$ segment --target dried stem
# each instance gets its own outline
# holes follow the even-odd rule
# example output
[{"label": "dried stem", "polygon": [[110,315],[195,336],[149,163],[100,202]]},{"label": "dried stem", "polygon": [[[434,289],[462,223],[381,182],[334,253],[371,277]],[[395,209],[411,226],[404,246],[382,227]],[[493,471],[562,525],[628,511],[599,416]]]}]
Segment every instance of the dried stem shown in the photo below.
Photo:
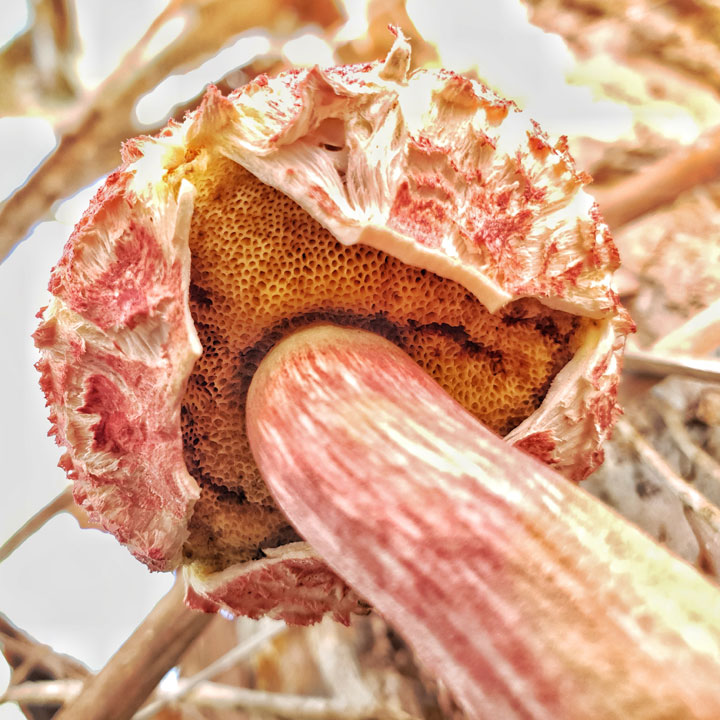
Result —
[{"label": "dried stem", "polygon": [[343,698],[355,706],[364,707],[372,704],[374,694],[362,674],[356,654],[348,643],[343,642],[339,633],[344,629],[336,623],[320,623],[306,630],[311,652],[324,683],[332,695]]},{"label": "dried stem", "polygon": [[79,696],[83,688],[83,681],[76,679],[62,679],[64,680],[41,681],[26,682],[9,687],[5,693],[0,696],[0,704],[14,702],[19,704],[46,705],[55,705],[70,702]]},{"label": "dried stem", "polygon": [[162,678],[178,661],[184,652],[215,616],[190,610],[183,603],[184,590],[182,581],[176,581],[170,592],[162,598],[146,618],[97,675],[88,680],[79,696],[57,714],[56,720],[130,720]]},{"label": "dried stem", "polygon": [[[9,693],[17,686],[31,678],[48,680],[83,679],[89,675],[89,670],[75,658],[54,652],[49,646],[41,644],[10,622],[7,618],[0,614],[0,650],[11,669],[10,686]],[[40,714],[34,706],[26,706],[22,700],[18,700],[22,712],[29,718],[49,717],[51,712],[58,709],[61,702],[55,703],[55,708],[48,708],[48,715]],[[5,700],[0,696],[0,703]],[[33,684],[27,683],[27,687]]]},{"label": "dried stem", "polygon": [[149,720],[164,706],[183,699],[193,691],[201,683],[226,671],[239,662],[248,658],[257,649],[285,629],[285,625],[281,623],[276,623],[263,629],[232,649],[202,670],[189,678],[181,680],[179,688],[174,692],[163,696],[149,704],[134,716],[134,720]]},{"label": "dried stem", "polygon": [[661,338],[653,345],[652,350],[658,353],[679,353],[702,356],[708,354],[720,345],[720,298],[703,310],[693,316],[683,324]]},{"label": "dried stem", "polygon": [[18,547],[47,523],[51,519],[60,512],[67,511],[73,505],[72,487],[68,486],[54,499],[35,514],[0,547],[0,563],[7,559]]},{"label": "dried stem", "polygon": [[335,570],[371,602],[408,639],[423,663],[443,680],[472,717],[525,718],[632,717],[638,720],[662,717],[707,719],[720,717],[720,698],[715,685],[720,666],[720,620],[714,610],[720,601],[720,591],[694,569],[673,556],[585,492],[530,457],[508,446],[456,403],[397,347],[374,335],[354,330],[317,326],[291,335],[266,356],[254,377],[247,403],[249,440],[262,475],[291,522]]},{"label": "dried stem", "polygon": [[720,344],[720,299],[677,328],[661,338],[648,350],[640,350],[631,339],[627,343],[624,361],[624,368],[635,376],[625,376],[621,387],[622,397],[626,400],[634,396],[643,395],[658,382],[669,375],[678,375],[707,381],[716,382],[720,380],[720,361],[712,359],[701,359],[697,357],[707,354]]},{"label": "dried stem", "polygon": [[[295,7],[289,0],[251,0],[230,4],[223,0],[174,0],[158,17],[138,43],[77,113],[72,127],[66,127],[55,150],[37,169],[25,185],[0,206],[0,261],[8,254],[14,245],[24,237],[30,227],[47,212],[55,201],[76,191],[119,164],[119,144],[137,133],[132,117],[133,108],[138,98],[153,88],[176,69],[189,67],[222,48],[230,39],[253,27],[272,31],[278,26],[288,30],[287,21],[294,13],[297,26],[304,22],[327,26],[341,19],[337,9],[330,1],[307,3]],[[152,41],[163,26],[172,19],[185,19],[186,27],[178,38],[150,58],[146,57]]]},{"label": "dried stem", "polygon": [[593,193],[599,205],[605,220],[611,228],[615,229],[643,215],[675,200],[680,193],[717,178],[720,173],[720,127],[702,137],[695,145],[690,148],[680,150],[608,188],[594,188]]},{"label": "dried stem", "polygon": [[720,502],[720,464],[707,452],[695,442],[680,413],[668,403],[657,397],[650,397],[649,401],[661,417],[671,436],[674,443],[687,460],[698,468],[704,480],[700,488],[700,482],[696,482],[696,486],[704,492],[702,493],[716,502]]},{"label": "dried stem", "polygon": [[80,45],[73,0],[34,0],[31,25],[0,50],[0,116],[21,115],[42,115],[54,117],[72,102],[76,100],[80,90],[75,71],[75,61]]},{"label": "dried stem", "polygon": [[400,710],[370,706],[355,706],[340,698],[326,698],[267,692],[210,683],[202,683],[185,700],[197,706],[218,709],[240,708],[296,720],[364,720],[368,718],[376,718],[380,720],[412,720],[411,716]]},{"label": "dried stem", "polygon": [[639,349],[629,344],[624,357],[624,368],[631,372],[662,378],[671,375],[679,375],[711,382],[720,382],[720,360],[704,359],[686,355],[663,353]]},{"label": "dried stem", "polygon": [[[240,709],[296,720],[364,720],[370,717],[380,720],[412,720],[411,716],[403,711],[373,706],[354,706],[339,698],[315,697],[255,690],[208,682],[201,682],[183,700],[184,705],[192,705],[217,710]],[[45,706],[71,701],[78,697],[82,690],[82,682],[77,680],[27,682],[13,687],[0,697],[0,702],[12,702]],[[131,720],[140,720],[142,716],[138,714]]]},{"label": "dried stem", "polygon": [[650,468],[656,477],[680,502],[689,525],[698,543],[699,549],[697,564],[707,574],[720,580],[720,510],[701,493],[676,473],[666,461],[629,421],[622,419],[616,425],[616,434],[629,443],[644,465]]}]

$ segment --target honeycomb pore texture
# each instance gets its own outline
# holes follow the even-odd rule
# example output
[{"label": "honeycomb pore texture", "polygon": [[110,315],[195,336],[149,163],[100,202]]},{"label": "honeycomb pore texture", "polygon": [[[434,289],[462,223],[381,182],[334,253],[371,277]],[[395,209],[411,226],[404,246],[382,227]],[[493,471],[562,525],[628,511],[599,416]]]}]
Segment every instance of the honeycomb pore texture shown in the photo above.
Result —
[{"label": "honeycomb pore texture", "polygon": [[590,320],[549,309],[532,299],[518,300],[492,315],[463,286],[366,246],[343,246],[292,199],[264,184],[234,162],[220,156],[189,166],[186,176],[198,189],[189,242],[192,255],[190,307],[204,351],[192,371],[183,401],[182,417],[186,464],[201,487],[185,549],[186,558],[214,571],[236,562],[262,557],[262,549],[298,539],[271,498],[254,463],[246,437],[244,410],[246,393],[254,371],[269,349],[291,331],[311,323],[326,322],[371,330],[393,341],[439,382],[442,387],[486,425],[503,436],[538,408],[551,382],[579,347]]}]

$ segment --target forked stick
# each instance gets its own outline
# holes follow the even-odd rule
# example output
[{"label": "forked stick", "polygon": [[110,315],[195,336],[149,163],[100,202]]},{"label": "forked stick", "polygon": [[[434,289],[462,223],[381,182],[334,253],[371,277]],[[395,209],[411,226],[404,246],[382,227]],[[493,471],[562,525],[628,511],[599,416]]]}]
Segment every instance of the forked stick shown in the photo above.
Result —
[{"label": "forked stick", "polygon": [[421,660],[447,684],[472,718],[604,719],[717,719],[720,715],[720,594],[716,587],[578,487],[496,437],[452,399],[399,349],[381,338],[361,331],[322,326],[298,332],[279,344],[261,364],[250,389],[247,416],[251,446],[263,476],[290,520],[332,567],[371,602],[412,644]]},{"label": "forked stick", "polygon": [[145,701],[165,674],[175,665],[186,650],[212,619],[213,615],[199,613],[186,607],[183,600],[184,592],[183,582],[179,581],[159,602],[99,673],[87,680],[79,696],[55,716],[56,720],[129,720]]}]

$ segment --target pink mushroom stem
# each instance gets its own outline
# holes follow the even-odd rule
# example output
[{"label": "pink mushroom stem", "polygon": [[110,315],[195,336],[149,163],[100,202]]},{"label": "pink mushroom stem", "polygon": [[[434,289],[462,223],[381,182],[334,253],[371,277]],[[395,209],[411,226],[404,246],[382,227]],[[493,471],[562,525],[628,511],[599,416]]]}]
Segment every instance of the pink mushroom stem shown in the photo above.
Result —
[{"label": "pink mushroom stem", "polygon": [[539,462],[502,441],[451,398],[397,347],[368,332],[318,325],[285,338],[262,362],[249,391],[247,423],[252,450],[263,476],[289,519],[325,560],[405,636],[420,658],[453,692],[470,717],[512,720],[516,718],[674,720],[720,718],[720,592],[708,580],[587,494]]}]

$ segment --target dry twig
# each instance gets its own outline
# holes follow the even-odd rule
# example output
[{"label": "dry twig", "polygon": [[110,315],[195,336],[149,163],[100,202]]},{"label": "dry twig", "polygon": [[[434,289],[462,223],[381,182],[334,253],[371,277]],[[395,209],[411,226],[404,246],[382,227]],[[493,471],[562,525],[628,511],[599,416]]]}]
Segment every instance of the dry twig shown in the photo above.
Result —
[{"label": "dry twig", "polygon": [[240,708],[296,720],[362,720],[373,718],[380,720],[412,720],[412,716],[402,711],[378,707],[374,705],[363,707],[353,706],[343,699],[304,696],[280,693],[274,693],[209,683],[202,683],[185,700],[198,706],[219,709]]},{"label": "dry twig", "polygon": [[[364,720],[371,717],[380,720],[412,720],[412,716],[402,711],[396,711],[375,706],[356,707],[339,698],[314,697],[241,688],[210,682],[201,682],[184,699],[184,703],[217,710],[226,709],[242,709],[295,720]],[[11,688],[0,698],[0,702],[31,703],[37,705],[53,705],[74,700],[82,691],[82,682],[77,680],[64,680],[26,683]],[[138,720],[141,716],[135,715],[132,720]]]},{"label": "dry twig", "polygon": [[79,696],[83,687],[83,681],[76,679],[27,682],[12,686],[0,697],[0,704],[10,702],[21,704],[44,705],[59,705],[70,702]]},{"label": "dry twig", "polygon": [[[81,663],[73,657],[57,653],[49,646],[42,644],[14,625],[0,613],[0,649],[11,669],[10,690],[23,682],[32,686],[33,682],[72,679],[84,679],[90,671]],[[30,720],[47,720],[61,707],[59,701],[55,706],[49,705],[38,706],[20,702],[20,709]]]},{"label": "dry twig", "polygon": [[627,419],[621,419],[616,426],[616,433],[631,446],[642,462],[652,470],[656,479],[678,499],[682,505],[685,517],[699,545],[698,568],[720,581],[720,510],[674,471],[667,462]]},{"label": "dry twig", "polygon": [[0,563],[6,559],[24,542],[48,522],[52,518],[59,513],[70,509],[73,503],[72,491],[72,487],[68,486],[54,499],[35,514],[0,547]]},{"label": "dry twig", "polygon": [[74,3],[69,0],[34,0],[32,24],[0,51],[0,115],[44,114],[55,117],[77,98],[79,91],[74,65],[80,44],[75,20]]},{"label": "dry twig", "polygon": [[680,413],[669,404],[654,396],[650,401],[662,419],[670,434],[674,443],[685,458],[699,470],[704,480],[702,488],[699,481],[694,484],[715,503],[720,502],[720,464],[699,445],[695,442],[687,428]]},{"label": "dry twig", "polygon": [[660,353],[654,351],[642,350],[629,345],[624,358],[624,368],[631,372],[663,378],[669,375],[680,375],[710,382],[720,382],[720,360],[698,358],[691,356]]},{"label": "dry twig", "polygon": [[285,624],[277,622],[270,625],[260,626],[258,632],[197,673],[192,677],[181,680],[178,688],[174,692],[165,694],[156,700],[149,704],[134,716],[134,720],[149,720],[161,709],[166,705],[175,703],[185,698],[200,684],[224,672],[238,663],[248,658],[256,649],[281,632],[285,629]]},{"label": "dry twig", "polygon": [[59,712],[56,720],[129,720],[140,707],[165,674],[175,665],[184,652],[215,616],[188,609],[183,602],[184,588],[182,581],[177,581],[169,593],[159,601],[157,605],[100,672],[89,680],[75,700]]},{"label": "dry twig", "polygon": [[24,682],[28,679],[43,679],[84,678],[90,673],[81,662],[70,656],[54,652],[51,647],[40,643],[10,622],[6,617],[0,614],[0,647],[5,658],[12,669],[11,684],[18,684]]},{"label": "dry twig", "polygon": [[[275,27],[298,27],[304,23],[318,23],[325,28],[341,19],[332,1],[296,4],[286,0],[252,0],[230,4],[223,0],[173,0],[157,18],[135,47],[131,50],[117,69],[107,78],[79,112],[72,126],[65,129],[54,152],[41,164],[25,185],[13,194],[0,208],[0,260],[7,256],[14,245],[24,237],[32,224],[45,215],[53,203],[87,185],[118,164],[120,143],[137,133],[132,120],[132,111],[137,99],[177,69],[191,67],[227,44],[230,39],[254,27],[272,31]],[[158,32],[170,21],[178,18],[186,20],[186,28],[176,40],[148,60],[146,54]]]},{"label": "dry twig", "polygon": [[594,188],[593,193],[601,209],[604,219],[611,228],[615,229],[647,213],[671,202],[682,192],[709,181],[720,175],[720,127],[704,136],[692,148],[685,148],[662,159],[650,166],[608,188]]},{"label": "dry twig", "polygon": [[702,356],[708,354],[720,345],[720,298],[702,311],[693,316],[680,326],[664,336],[653,345],[652,350],[658,353],[679,353]]}]

